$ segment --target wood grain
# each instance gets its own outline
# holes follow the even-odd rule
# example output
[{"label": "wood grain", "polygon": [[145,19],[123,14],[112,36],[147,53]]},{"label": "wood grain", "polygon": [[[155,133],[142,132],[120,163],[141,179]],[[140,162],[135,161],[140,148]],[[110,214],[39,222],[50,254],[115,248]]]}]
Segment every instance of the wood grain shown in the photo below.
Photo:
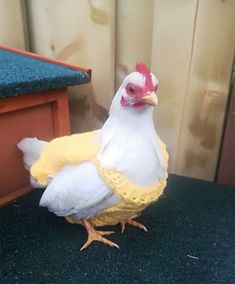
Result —
[{"label": "wood grain", "polygon": [[224,184],[235,187],[235,151],[234,147],[235,143],[235,82],[234,80],[233,86],[233,90],[231,96],[228,113],[226,120],[226,124],[224,136],[224,140],[222,146],[221,156],[219,160],[219,164],[218,171],[217,181],[223,184]]},{"label": "wood grain", "polygon": [[167,145],[170,156],[170,163],[169,168],[170,172],[177,173],[177,168],[176,168],[178,145],[180,137],[180,131],[181,127],[184,103],[186,95],[187,81],[189,74],[190,62],[192,54],[194,29],[197,10],[197,1],[189,1],[181,0],[177,1],[165,0],[156,0],[154,8],[154,19],[152,51],[151,67],[152,71],[156,74],[159,79],[159,105],[156,110],[156,114],[155,119],[157,128],[160,135]]},{"label": "wood grain", "polygon": [[121,82],[128,73],[134,71],[136,63],[141,61],[150,66],[151,62],[152,39],[153,23],[153,14],[154,0],[134,0],[118,0],[116,6],[116,16],[117,14],[116,22],[116,89],[120,86]]},{"label": "wood grain", "polygon": [[220,146],[225,113],[228,97],[234,53],[235,41],[235,1],[206,0],[208,1],[199,1],[198,13],[196,23],[193,50],[187,85],[187,94],[185,99],[182,118],[181,122],[180,139],[177,145],[177,158],[176,171],[178,174],[195,177],[208,180],[214,180]]},{"label": "wood grain", "polygon": [[[115,60],[114,51],[115,45],[114,41],[115,15],[115,1],[103,0],[70,0],[32,1],[27,1],[29,18],[31,46],[32,50],[41,54],[60,59],[80,66],[92,68],[92,86],[85,86],[73,88],[72,95],[70,98],[70,105],[74,103],[76,105],[78,100],[82,97],[87,96],[93,96],[92,104],[100,106],[105,109],[109,109],[110,104],[114,94],[114,64]],[[81,120],[77,120],[76,107],[74,107],[71,114],[72,120],[72,129],[85,128],[81,126],[87,121]]]},{"label": "wood grain", "polygon": [[4,0],[0,0],[0,43],[8,45],[17,48],[22,49],[26,49],[27,47],[27,32],[25,23],[24,10],[24,6],[22,1],[20,0],[14,0],[8,1]]},{"label": "wood grain", "polygon": [[29,183],[29,174],[24,168],[22,159],[22,155],[16,145],[25,137],[35,137],[45,140],[50,140],[56,137],[70,134],[67,91],[65,89],[58,89],[40,93],[22,95],[15,97],[4,98],[0,100],[0,184],[0,207],[5,204],[26,193],[30,190]]},{"label": "wood grain", "polygon": [[[27,0],[27,9],[30,45],[32,51],[73,64],[92,69],[92,83],[85,86],[78,86],[69,88],[70,100],[71,123],[73,132],[90,130],[100,127],[105,119],[114,93],[114,83],[116,79],[116,89],[125,75],[134,70],[136,61],[144,61],[159,78],[159,105],[156,110],[155,121],[159,134],[166,143],[170,154],[170,172],[204,179],[213,180],[217,166],[229,90],[231,69],[233,62],[235,46],[235,0],[229,0],[117,0],[49,0]],[[25,39],[24,13],[22,9],[22,1],[13,0],[9,1],[0,0],[0,39],[2,43],[21,48],[26,48]]]}]

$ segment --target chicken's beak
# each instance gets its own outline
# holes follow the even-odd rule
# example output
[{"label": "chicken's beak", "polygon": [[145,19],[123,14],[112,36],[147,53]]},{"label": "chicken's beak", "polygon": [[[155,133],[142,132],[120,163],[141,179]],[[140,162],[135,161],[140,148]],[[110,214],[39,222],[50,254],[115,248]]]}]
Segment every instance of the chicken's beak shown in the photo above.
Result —
[{"label": "chicken's beak", "polygon": [[151,93],[145,96],[141,99],[142,100],[140,101],[144,103],[152,106],[156,106],[158,103],[158,99],[155,92],[151,92]]}]

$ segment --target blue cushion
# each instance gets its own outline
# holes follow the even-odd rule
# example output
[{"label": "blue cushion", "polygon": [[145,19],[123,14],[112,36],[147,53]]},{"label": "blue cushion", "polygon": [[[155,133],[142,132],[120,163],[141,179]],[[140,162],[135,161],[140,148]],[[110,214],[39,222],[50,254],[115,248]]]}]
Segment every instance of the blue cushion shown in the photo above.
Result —
[{"label": "blue cushion", "polygon": [[62,88],[74,85],[84,84],[89,82],[90,80],[88,73],[72,69],[71,68],[48,62],[28,56],[19,54],[12,52],[0,49],[0,98],[19,95],[22,94],[34,92],[39,92],[46,91],[51,89],[55,89]]}]

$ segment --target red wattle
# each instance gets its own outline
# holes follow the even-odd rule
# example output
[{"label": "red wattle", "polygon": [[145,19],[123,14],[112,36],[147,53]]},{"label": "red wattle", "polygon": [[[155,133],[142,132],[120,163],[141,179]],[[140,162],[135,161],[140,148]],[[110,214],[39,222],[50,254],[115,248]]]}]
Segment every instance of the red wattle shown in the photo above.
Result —
[{"label": "red wattle", "polygon": [[124,107],[129,105],[127,100],[123,97],[121,97],[121,105],[124,106]]}]

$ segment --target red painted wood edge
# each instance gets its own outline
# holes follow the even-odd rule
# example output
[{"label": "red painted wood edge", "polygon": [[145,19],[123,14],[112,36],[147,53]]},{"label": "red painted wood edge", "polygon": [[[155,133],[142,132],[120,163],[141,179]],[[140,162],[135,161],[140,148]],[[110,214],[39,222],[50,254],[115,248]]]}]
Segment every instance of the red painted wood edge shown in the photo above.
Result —
[{"label": "red painted wood edge", "polygon": [[27,185],[29,186],[26,186],[5,196],[0,198],[0,208],[4,208],[2,207],[21,197],[32,191],[32,190],[31,186]]},{"label": "red painted wood edge", "polygon": [[25,94],[20,96],[4,98],[0,99],[0,115],[6,113],[15,112],[13,111],[20,110],[30,108],[41,105],[46,104],[51,104],[52,109],[53,107],[52,116],[53,122],[55,135],[58,136],[70,135],[71,133],[70,129],[69,114],[68,102],[67,89],[57,89],[44,92],[36,93],[32,93],[33,95],[29,94]]},{"label": "red painted wood edge", "polygon": [[52,102],[54,102],[59,99],[60,96],[65,95],[67,94],[66,88],[62,88],[64,89],[58,89],[52,90],[36,93],[30,93],[18,96],[12,97],[1,98],[0,101],[0,114],[22,109]]},{"label": "red painted wood edge", "polygon": [[62,66],[67,67],[71,69],[79,71],[84,72],[88,75],[90,82],[92,73],[91,69],[88,69],[80,67],[79,66],[64,62],[57,59],[51,58],[46,57],[39,54],[33,53],[28,51],[16,49],[11,47],[0,44],[0,49],[6,50],[7,51],[12,52],[26,56],[27,56],[43,61],[55,64]]}]

